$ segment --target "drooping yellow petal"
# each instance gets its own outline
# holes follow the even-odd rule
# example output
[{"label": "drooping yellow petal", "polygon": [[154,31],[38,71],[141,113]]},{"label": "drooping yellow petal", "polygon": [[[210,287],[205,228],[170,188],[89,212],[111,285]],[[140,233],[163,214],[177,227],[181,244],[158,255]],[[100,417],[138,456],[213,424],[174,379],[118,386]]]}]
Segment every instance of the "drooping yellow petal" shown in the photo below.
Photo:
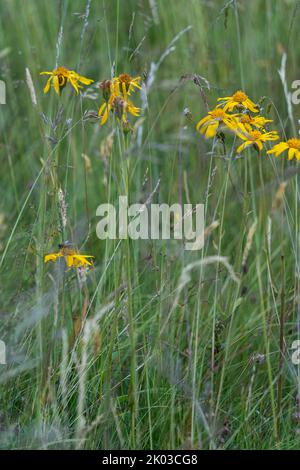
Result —
[{"label": "drooping yellow petal", "polygon": [[91,79],[88,79],[88,78],[78,75],[78,78],[77,76],[78,81],[79,81],[85,85],[89,85],[95,81]]},{"label": "drooping yellow petal", "polygon": [[73,267],[74,263],[74,255],[66,255],[65,258],[66,263],[68,268],[69,268]]},{"label": "drooping yellow petal", "polygon": [[196,126],[196,128],[198,131],[200,127],[205,123],[210,120],[211,120],[211,116],[209,115],[207,116],[206,116],[199,121]]},{"label": "drooping yellow petal", "polygon": [[53,83],[55,91],[59,96],[60,94],[59,79],[59,77],[57,76],[53,76]]},{"label": "drooping yellow petal", "polygon": [[207,126],[205,133],[205,137],[207,138],[211,138],[215,136],[218,128],[219,126],[219,122],[213,122]]},{"label": "drooping yellow petal", "polygon": [[253,112],[256,113],[260,111],[258,110],[256,105],[248,98],[242,103],[247,109],[248,109]]},{"label": "drooping yellow petal", "polygon": [[293,148],[289,148],[288,155],[288,160],[292,160],[293,159],[296,152],[296,149]]},{"label": "drooping yellow petal", "polygon": [[45,86],[43,90],[45,95],[46,94],[47,94],[50,88],[51,82],[51,81],[53,77],[50,77],[47,81]]},{"label": "drooping yellow petal", "polygon": [[79,88],[77,82],[77,80],[70,76],[69,80],[71,84],[75,90],[78,95],[79,92]]},{"label": "drooping yellow petal", "polygon": [[245,148],[254,143],[251,141],[246,141],[242,143],[237,149],[237,153],[241,153]]},{"label": "drooping yellow petal", "polygon": [[259,149],[260,150],[264,149],[263,148],[263,145],[261,141],[260,140],[256,140],[258,141],[255,141],[255,143]]}]

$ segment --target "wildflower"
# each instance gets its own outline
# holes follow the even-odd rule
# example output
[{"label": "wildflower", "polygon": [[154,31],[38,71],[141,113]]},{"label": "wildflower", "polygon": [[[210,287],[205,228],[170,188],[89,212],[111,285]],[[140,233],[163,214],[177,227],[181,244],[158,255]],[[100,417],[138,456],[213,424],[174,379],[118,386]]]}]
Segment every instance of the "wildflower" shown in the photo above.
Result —
[{"label": "wildflower", "polygon": [[262,151],[263,147],[263,142],[269,141],[272,140],[277,140],[279,137],[276,131],[268,132],[262,132],[258,130],[252,130],[252,131],[244,133],[244,132],[237,131],[237,134],[244,142],[238,147],[237,152],[239,153],[249,146],[251,145],[255,145],[255,147]]},{"label": "wildflower", "polygon": [[283,141],[275,145],[271,150],[267,151],[268,154],[272,154],[274,153],[276,157],[277,157],[286,150],[288,150],[288,160],[292,160],[295,156],[297,160],[300,160],[300,139],[296,138],[291,138],[293,139],[290,139],[285,142]]},{"label": "wildflower", "polygon": [[116,115],[119,121],[127,122],[127,112],[135,116],[139,116],[140,112],[140,108],[136,107],[128,98],[128,96],[135,87],[140,88],[139,83],[140,77],[133,78],[126,74],[122,74],[118,77],[114,78],[111,80],[105,80],[100,83],[100,87],[103,93],[103,97],[105,101],[101,106],[97,115],[101,118],[101,123],[102,127],[106,123],[110,111],[112,110]]},{"label": "wildflower", "polygon": [[218,98],[218,101],[223,101],[217,107],[224,106],[224,110],[227,111],[227,110],[232,111],[235,107],[248,109],[253,112],[258,112],[258,108],[257,107],[244,92],[239,90],[240,91],[237,91],[231,96],[226,97]]},{"label": "wildflower", "polygon": [[122,93],[126,98],[127,94],[130,95],[132,91],[135,91],[135,88],[141,89],[139,82],[141,81],[141,77],[137,77],[133,78],[129,74],[123,73],[117,77],[113,78],[113,84],[117,86],[118,88],[118,94]]},{"label": "wildflower", "polygon": [[139,116],[140,112],[140,108],[135,107],[133,103],[129,100],[122,97],[112,92],[109,100],[104,102],[100,108],[98,114],[101,119],[101,124],[102,126],[106,123],[110,110],[114,111],[118,119],[123,121],[124,123],[127,122],[127,112],[135,116]]},{"label": "wildflower", "polygon": [[39,74],[44,75],[50,75],[44,88],[44,94],[48,93],[51,84],[51,82],[57,94],[60,95],[62,90],[66,85],[68,81],[75,90],[77,94],[82,87],[79,83],[86,85],[93,83],[93,80],[81,76],[74,71],[71,71],[64,67],[60,66],[51,72],[46,71]]},{"label": "wildflower", "polygon": [[239,117],[239,121],[241,125],[242,130],[246,130],[247,132],[251,131],[253,127],[260,129],[264,128],[265,125],[270,122],[273,122],[273,120],[267,119],[262,116],[252,116],[249,114],[241,114]]},{"label": "wildflower", "polygon": [[68,268],[73,268],[71,267],[79,268],[87,266],[92,266],[92,262],[88,260],[94,256],[87,255],[83,255],[75,251],[74,249],[70,248],[71,245],[67,242],[59,245],[60,251],[56,253],[47,254],[44,258],[44,262],[46,263],[50,261],[56,262],[57,258],[63,257],[65,260]]},{"label": "wildflower", "polygon": [[237,129],[238,123],[236,118],[236,114],[229,115],[224,109],[220,108],[216,108],[211,111],[207,113],[209,114],[198,122],[196,128],[200,133],[205,134],[205,138],[210,138],[215,136],[221,123],[223,123],[228,127],[233,130]]}]

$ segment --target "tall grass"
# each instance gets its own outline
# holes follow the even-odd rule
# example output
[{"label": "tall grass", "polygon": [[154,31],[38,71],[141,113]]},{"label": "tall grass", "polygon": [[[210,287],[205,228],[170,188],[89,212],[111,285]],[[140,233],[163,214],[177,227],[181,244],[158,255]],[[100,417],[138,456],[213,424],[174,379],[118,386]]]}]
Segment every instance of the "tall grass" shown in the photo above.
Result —
[{"label": "tall grass", "polygon": [[[225,148],[216,141],[205,141],[195,130],[195,124],[219,96],[225,96],[242,87],[257,102],[264,96],[263,106],[282,136],[295,134],[300,110],[295,106],[289,114],[284,87],[289,91],[291,82],[298,79],[300,54],[297,44],[298,0],[212,1],[153,1],[87,0],[39,1],[1,0],[0,71],[7,88],[7,104],[0,107],[1,197],[0,207],[1,267],[0,338],[7,344],[7,365],[0,365],[0,440],[2,448],[199,449],[238,449],[299,448],[299,369],[291,363],[291,344],[299,336],[299,265],[298,164],[251,151],[238,157],[230,141]],[[188,252],[179,241],[99,240],[96,236],[96,207],[106,201],[117,205],[119,195],[128,195],[130,202],[205,203],[206,240],[202,251]],[[112,119],[103,129],[94,117],[101,99],[96,82],[79,96],[67,88],[59,99],[54,92],[43,96],[44,77],[38,73],[61,64],[97,81],[111,77],[111,70],[144,76],[143,92],[134,96],[144,115],[136,120],[131,138],[126,138]],[[45,265],[42,257],[65,239],[73,240],[83,252],[95,255],[95,266],[85,281],[59,264]],[[284,52],[287,58],[284,81],[278,73]],[[62,223],[62,196],[66,203],[66,224]]]}]

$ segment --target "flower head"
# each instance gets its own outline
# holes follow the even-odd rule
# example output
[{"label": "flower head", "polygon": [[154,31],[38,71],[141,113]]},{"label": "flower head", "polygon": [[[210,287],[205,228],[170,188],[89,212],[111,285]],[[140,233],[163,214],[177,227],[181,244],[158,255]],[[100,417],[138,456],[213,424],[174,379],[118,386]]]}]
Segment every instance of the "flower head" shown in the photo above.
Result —
[{"label": "flower head", "polygon": [[101,82],[100,87],[102,88],[105,101],[101,106],[98,112],[98,114],[101,119],[101,125],[103,126],[106,122],[108,118],[109,112],[112,110],[115,114],[118,120],[125,122],[127,121],[127,114],[129,113],[135,116],[139,116],[140,112],[140,108],[136,107],[128,98],[127,94],[123,94],[120,90],[119,84],[113,80],[111,81],[107,81]]},{"label": "flower head", "polygon": [[46,263],[50,261],[56,262],[57,258],[63,257],[64,258],[68,268],[73,268],[71,267],[79,268],[87,266],[91,266],[94,264],[88,259],[94,256],[87,255],[83,255],[77,252],[71,248],[69,244],[59,244],[60,252],[48,254],[44,258],[44,262]]},{"label": "flower head", "polygon": [[133,78],[128,74],[124,73],[119,75],[119,76],[112,79],[113,83],[117,88],[118,86],[118,94],[123,94],[125,98],[128,95],[126,94],[130,95],[132,91],[135,91],[135,88],[141,89],[139,82],[141,81],[141,77],[137,77]]},{"label": "flower head", "polygon": [[69,70],[62,66],[61,66],[50,72],[47,71],[39,73],[42,75],[50,75],[44,88],[44,94],[48,93],[52,82],[55,92],[60,96],[62,90],[66,85],[68,81],[78,94],[80,88],[83,87],[79,84],[88,85],[94,82],[92,80],[81,76],[74,71]]},{"label": "flower head", "polygon": [[217,132],[220,125],[224,124],[232,130],[236,130],[238,126],[238,122],[236,118],[237,114],[228,114],[224,109],[220,108],[216,108],[209,112],[207,116],[206,116],[197,123],[196,128],[200,133],[205,134],[205,138],[210,138],[215,136]]},{"label": "flower head", "polygon": [[227,110],[231,111],[236,107],[240,109],[248,109],[254,113],[258,112],[258,108],[257,107],[244,92],[239,90],[240,91],[237,91],[231,96],[219,98],[217,100],[222,102],[217,106],[223,106],[225,111]]},{"label": "flower head", "polygon": [[238,147],[237,152],[239,153],[249,146],[253,145],[260,150],[264,149],[263,148],[263,142],[276,140],[280,139],[276,131],[268,132],[262,132],[258,130],[253,130],[249,132],[242,132],[239,130],[235,132],[237,133],[237,134],[244,142]]},{"label": "flower head", "polygon": [[300,139],[296,138],[291,138],[293,139],[290,139],[285,142],[283,141],[275,145],[271,150],[267,151],[268,154],[272,154],[274,153],[276,157],[277,157],[286,150],[288,150],[288,160],[292,160],[294,157],[298,160],[300,160]]},{"label": "flower head", "polygon": [[246,113],[245,114],[241,114],[238,119],[240,124],[240,128],[245,131],[249,132],[254,129],[252,128],[263,129],[267,123],[272,122],[273,122],[273,120],[267,119],[262,116],[258,115],[259,116],[251,116],[250,114]]}]

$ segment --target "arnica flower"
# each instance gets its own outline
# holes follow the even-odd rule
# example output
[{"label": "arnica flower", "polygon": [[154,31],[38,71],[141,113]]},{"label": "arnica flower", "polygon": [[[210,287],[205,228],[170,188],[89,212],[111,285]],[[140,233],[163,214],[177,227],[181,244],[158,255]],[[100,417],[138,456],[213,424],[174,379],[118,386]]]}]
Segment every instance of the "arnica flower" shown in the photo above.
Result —
[{"label": "arnica flower", "polygon": [[112,79],[113,84],[118,87],[118,94],[122,93],[125,97],[128,95],[130,95],[132,91],[135,91],[135,88],[140,89],[141,89],[139,82],[141,81],[141,77],[137,77],[133,78],[128,74],[124,73],[120,75],[119,76]]},{"label": "arnica flower", "polygon": [[89,259],[94,257],[89,255],[83,255],[77,252],[65,244],[59,244],[60,252],[48,254],[44,258],[44,262],[46,263],[50,261],[55,262],[58,258],[63,257],[65,260],[68,268],[73,268],[71,267],[79,268],[88,266],[92,266],[93,264]]},{"label": "arnica flower", "polygon": [[207,116],[206,116],[197,123],[196,128],[200,133],[204,134],[206,138],[211,138],[215,136],[217,132],[220,125],[224,123],[230,129],[234,130],[238,128],[238,122],[236,118],[237,114],[227,114],[225,110],[221,108],[216,108],[209,112]]},{"label": "arnica flower", "polygon": [[252,131],[244,133],[239,131],[236,132],[239,137],[245,141],[238,147],[237,152],[239,153],[249,146],[253,145],[260,150],[264,149],[263,148],[263,142],[276,140],[280,139],[276,131],[268,132],[262,132],[258,130],[252,130]]},{"label": "arnica flower", "polygon": [[51,72],[46,71],[39,74],[44,75],[50,75],[44,88],[44,94],[48,93],[52,82],[52,84],[57,94],[60,95],[62,90],[66,85],[68,81],[75,90],[78,95],[78,93],[80,88],[82,88],[81,83],[84,85],[90,85],[94,81],[85,77],[81,76],[74,71],[69,70],[62,66],[61,66]]},{"label": "arnica flower", "polygon": [[285,142],[283,141],[275,145],[271,150],[267,151],[268,154],[272,154],[274,153],[276,157],[277,157],[286,150],[288,150],[288,160],[292,160],[295,156],[297,160],[300,160],[300,139],[296,138],[291,138],[293,139],[290,139]]},{"label": "arnica flower", "polygon": [[[114,111],[116,116],[120,121],[127,122],[127,112],[135,116],[139,116],[140,112],[140,108],[136,107],[128,98],[120,94],[118,85],[117,85],[111,81],[109,87],[110,91],[110,95],[108,99],[108,86],[100,86],[102,89],[104,98],[107,98],[100,108],[98,114],[101,119],[101,123],[102,127],[106,122],[110,111]],[[104,81],[103,84],[108,82]]]},{"label": "arnica flower", "polygon": [[273,122],[273,120],[267,119],[262,116],[252,116],[249,114],[241,114],[239,117],[239,123],[242,124],[238,127],[240,127],[248,132],[249,132],[254,129],[252,128],[254,127],[258,129],[263,129],[267,123]]},{"label": "arnica flower", "polygon": [[218,107],[223,106],[225,111],[229,110],[230,111],[231,111],[236,107],[241,109],[242,108],[248,109],[254,113],[258,112],[258,109],[256,104],[252,102],[248,96],[242,91],[238,90],[240,91],[237,91],[231,96],[226,97],[218,98],[218,101],[222,101],[223,102],[218,105]]}]

